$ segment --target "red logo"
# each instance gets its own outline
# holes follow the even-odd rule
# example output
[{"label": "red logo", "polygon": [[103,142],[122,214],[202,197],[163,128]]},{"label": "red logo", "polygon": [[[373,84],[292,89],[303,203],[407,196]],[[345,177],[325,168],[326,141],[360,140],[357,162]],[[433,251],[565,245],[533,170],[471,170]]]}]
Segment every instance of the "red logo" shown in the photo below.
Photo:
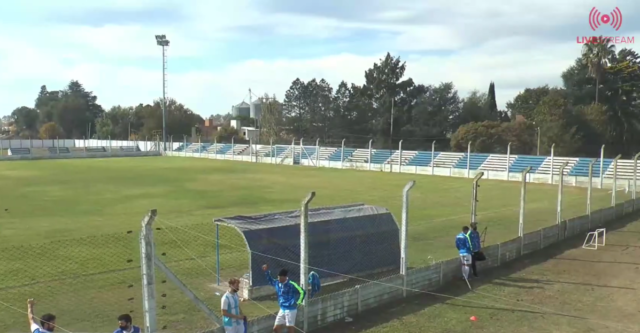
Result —
[{"label": "red logo", "polygon": [[588,21],[590,26],[593,31],[597,30],[601,24],[605,24],[610,25],[617,31],[621,27],[623,19],[622,14],[619,8],[617,7],[609,14],[601,14],[594,6],[589,14]]}]

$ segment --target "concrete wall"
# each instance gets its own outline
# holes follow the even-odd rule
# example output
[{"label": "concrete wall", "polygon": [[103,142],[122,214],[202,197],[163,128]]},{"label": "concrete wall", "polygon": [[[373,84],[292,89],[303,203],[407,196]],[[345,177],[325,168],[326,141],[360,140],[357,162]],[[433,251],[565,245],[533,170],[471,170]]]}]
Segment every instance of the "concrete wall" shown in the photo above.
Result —
[{"label": "concrete wall", "polygon": [[[29,139],[25,140],[0,140],[0,150],[11,148],[38,148],[61,147],[67,147],[71,148],[78,147],[106,147],[133,146],[138,145],[139,148],[144,151],[149,151],[156,150],[158,143],[154,141],[138,141],[110,140],[106,139],[104,140],[94,139],[80,140],[66,139],[54,140]],[[175,142],[171,148],[172,143],[167,142],[167,149],[173,150],[179,147],[181,143]]]},{"label": "concrete wall", "polygon": [[[429,266],[410,269],[405,276],[399,274],[394,276],[375,281],[362,284],[354,288],[309,300],[306,311],[309,311],[307,329],[309,331],[340,321],[344,321],[345,317],[353,317],[370,309],[381,306],[412,294],[417,294],[415,290],[428,291],[435,290],[457,278],[461,275],[459,257],[435,263]],[[615,206],[592,212],[591,216],[586,215],[564,221],[560,224],[554,225],[528,233],[521,237],[515,238],[509,241],[489,246],[483,249],[488,260],[478,263],[480,270],[498,266],[517,259],[521,256],[541,249],[570,237],[578,235],[585,235],[587,231],[603,226],[627,214],[640,210],[640,198],[635,202],[630,200]],[[248,332],[255,333],[267,333],[271,331],[275,318],[274,314],[250,320]],[[299,308],[297,326],[303,328],[303,314],[304,308]],[[403,288],[406,282],[406,294]]]},{"label": "concrete wall", "polygon": [[91,158],[103,158],[126,157],[162,156],[160,152],[152,151],[132,152],[114,151],[109,152],[93,153],[73,153],[63,154],[41,155],[8,155],[0,156],[0,161],[32,160],[62,159]]}]

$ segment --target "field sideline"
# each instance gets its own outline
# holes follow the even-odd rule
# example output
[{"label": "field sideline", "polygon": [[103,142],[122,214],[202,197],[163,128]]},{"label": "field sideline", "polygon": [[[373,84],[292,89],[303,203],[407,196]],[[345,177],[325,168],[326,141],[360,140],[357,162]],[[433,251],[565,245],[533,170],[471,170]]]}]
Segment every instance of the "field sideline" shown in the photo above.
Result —
[{"label": "field sideline", "polygon": [[[318,193],[311,206],[323,206],[360,202],[389,208],[399,221],[401,214],[402,188],[410,179],[418,182],[411,193],[409,239],[409,262],[411,266],[423,266],[434,260],[452,257],[455,253],[452,239],[470,218],[471,179],[322,168],[274,165],[186,158],[147,157],[140,158],[32,161],[0,163],[0,179],[1,217],[0,242],[4,255],[0,255],[0,298],[22,309],[25,297],[51,298],[42,306],[64,317],[74,331],[86,331],[92,325],[105,330],[113,319],[113,313],[124,307],[137,308],[136,301],[127,299],[126,294],[139,299],[139,271],[135,269],[138,253],[136,242],[141,218],[152,208],[158,208],[159,220],[191,228],[204,236],[212,233],[211,221],[215,217],[298,209],[302,199],[310,190]],[[480,190],[478,212],[481,228],[488,227],[486,245],[517,237],[520,184],[516,182],[482,180]],[[525,232],[555,223],[557,186],[528,183]],[[192,281],[207,303],[214,307],[217,301],[208,288],[213,279],[210,271],[185,260],[191,256],[174,244],[167,253],[177,262],[172,268],[186,281]],[[585,214],[586,189],[566,186],[563,213],[564,218]],[[190,319],[195,311],[187,302],[173,300],[172,307],[163,314],[165,322]],[[214,243],[206,239],[195,240],[193,236],[176,233],[183,243],[201,246],[192,252],[198,256],[206,256],[209,264]],[[0,309],[0,320],[0,332],[20,328],[23,315]],[[610,192],[594,190],[592,206],[593,210],[610,205]],[[73,300],[80,296],[92,300],[79,312]],[[249,315],[264,315],[265,310],[248,306]],[[222,269],[233,258],[223,252]],[[625,201],[629,196],[621,192],[617,201]],[[22,267],[33,267],[32,275]],[[92,323],[88,322],[86,313],[92,314]]]}]

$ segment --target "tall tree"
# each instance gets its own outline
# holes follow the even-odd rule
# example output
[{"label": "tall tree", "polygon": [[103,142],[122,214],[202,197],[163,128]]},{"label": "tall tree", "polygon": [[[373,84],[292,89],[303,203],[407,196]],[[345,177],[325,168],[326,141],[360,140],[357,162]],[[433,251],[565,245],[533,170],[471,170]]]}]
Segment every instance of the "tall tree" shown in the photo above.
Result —
[{"label": "tall tree", "polygon": [[589,75],[595,79],[595,102],[598,103],[599,99],[599,93],[600,81],[607,67],[615,55],[615,45],[611,44],[608,38],[603,38],[601,35],[598,42],[593,42],[584,44],[583,49],[583,62],[589,67]]},{"label": "tall tree", "polygon": [[490,82],[489,88],[487,96],[487,103],[488,113],[490,117],[497,119],[499,118],[497,103],[496,98],[495,86],[494,81]]}]

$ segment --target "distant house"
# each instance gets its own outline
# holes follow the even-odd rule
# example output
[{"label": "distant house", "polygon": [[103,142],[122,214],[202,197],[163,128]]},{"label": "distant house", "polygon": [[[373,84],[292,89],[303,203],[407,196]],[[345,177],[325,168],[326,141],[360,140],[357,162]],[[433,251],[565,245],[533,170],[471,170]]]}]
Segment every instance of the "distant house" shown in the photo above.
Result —
[{"label": "distant house", "polygon": [[200,136],[204,138],[210,138],[215,135],[215,134],[222,125],[221,123],[217,123],[214,119],[208,118],[210,119],[205,119],[204,124],[199,125],[200,129]]}]

